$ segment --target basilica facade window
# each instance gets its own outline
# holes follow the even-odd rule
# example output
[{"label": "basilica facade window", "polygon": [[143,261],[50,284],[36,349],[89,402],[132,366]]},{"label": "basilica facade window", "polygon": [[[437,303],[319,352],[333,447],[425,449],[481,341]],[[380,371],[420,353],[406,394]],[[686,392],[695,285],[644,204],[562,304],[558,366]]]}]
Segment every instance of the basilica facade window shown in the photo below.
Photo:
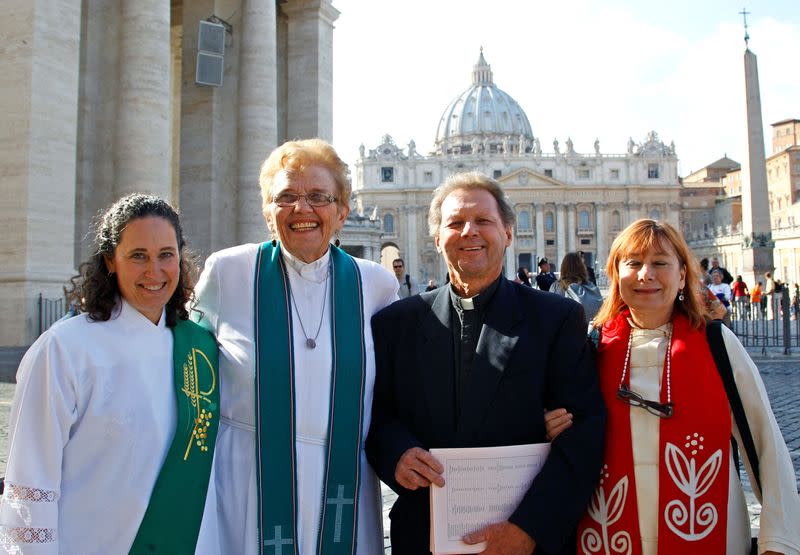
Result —
[{"label": "basilica facade window", "polygon": [[619,211],[614,210],[611,215],[611,230],[617,231],[621,229],[621,219]]},{"label": "basilica facade window", "polygon": [[394,216],[390,213],[386,213],[383,218],[383,232],[387,234],[394,234],[395,230],[394,221]]},{"label": "basilica facade window", "polygon": [[591,224],[589,211],[584,209],[579,211],[579,229],[583,230],[587,230],[591,229]]},{"label": "basilica facade window", "polygon": [[394,167],[381,167],[381,181],[385,183],[388,182],[394,182]]},{"label": "basilica facade window", "polygon": [[652,164],[648,164],[648,179],[658,179],[659,177],[659,165],[654,163],[650,163]]},{"label": "basilica facade window", "polygon": [[518,215],[517,228],[518,232],[527,232],[531,231],[531,222],[530,213],[526,210],[522,210]]},{"label": "basilica facade window", "polygon": [[554,217],[552,212],[548,211],[545,215],[545,231],[548,232],[554,232]]}]

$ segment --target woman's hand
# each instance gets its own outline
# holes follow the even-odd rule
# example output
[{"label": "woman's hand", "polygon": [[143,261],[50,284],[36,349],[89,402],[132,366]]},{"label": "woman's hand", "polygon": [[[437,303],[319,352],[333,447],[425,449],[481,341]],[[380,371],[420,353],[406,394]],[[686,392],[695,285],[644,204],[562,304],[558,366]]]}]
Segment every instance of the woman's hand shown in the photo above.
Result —
[{"label": "woman's hand", "polygon": [[544,419],[546,430],[546,436],[549,441],[552,441],[565,430],[571,426],[573,415],[563,408],[559,408],[551,411],[545,411]]}]

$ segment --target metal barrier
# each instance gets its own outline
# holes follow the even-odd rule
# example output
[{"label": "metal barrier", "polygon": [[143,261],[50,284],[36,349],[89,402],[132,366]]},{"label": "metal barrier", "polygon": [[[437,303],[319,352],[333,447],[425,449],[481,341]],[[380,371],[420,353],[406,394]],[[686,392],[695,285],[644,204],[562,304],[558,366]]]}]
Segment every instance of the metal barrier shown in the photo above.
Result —
[{"label": "metal barrier", "polygon": [[40,293],[38,297],[38,313],[39,317],[38,330],[39,336],[45,331],[54,323],[64,316],[66,312],[65,307],[65,297],[53,298],[46,298]]},{"label": "metal barrier", "polygon": [[796,319],[800,316],[795,314],[793,321],[790,306],[788,289],[784,288],[780,295],[767,296],[767,305],[752,305],[749,300],[731,303],[731,327],[745,347],[760,347],[762,355],[766,355],[767,348],[781,348],[784,354],[791,354],[791,347],[800,348],[800,322]]}]

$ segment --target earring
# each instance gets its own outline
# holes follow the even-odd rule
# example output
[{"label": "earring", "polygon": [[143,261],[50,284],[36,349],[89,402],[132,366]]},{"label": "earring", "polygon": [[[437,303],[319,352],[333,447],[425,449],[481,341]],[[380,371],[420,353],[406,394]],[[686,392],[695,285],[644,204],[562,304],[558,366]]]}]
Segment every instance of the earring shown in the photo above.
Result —
[{"label": "earring", "polygon": [[340,241],[338,233],[337,232],[336,237],[334,243],[335,246],[338,247],[341,245]]},{"label": "earring", "polygon": [[274,237],[271,242],[273,247],[277,247],[277,241]]},{"label": "earring", "polygon": [[682,302],[683,300],[684,302],[685,298],[683,294],[683,289],[682,287],[679,291],[678,300]]}]

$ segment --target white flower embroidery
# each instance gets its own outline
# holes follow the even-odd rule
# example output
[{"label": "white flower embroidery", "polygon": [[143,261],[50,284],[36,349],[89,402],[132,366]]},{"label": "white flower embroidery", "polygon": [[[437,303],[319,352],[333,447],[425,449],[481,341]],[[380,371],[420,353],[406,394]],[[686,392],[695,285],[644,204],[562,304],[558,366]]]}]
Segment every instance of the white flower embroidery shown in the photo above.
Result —
[{"label": "white flower embroidery", "polygon": [[670,530],[686,541],[698,541],[709,535],[718,522],[718,512],[716,507],[710,502],[698,506],[698,501],[710,488],[718,476],[722,463],[722,450],[718,449],[703,463],[698,471],[696,467],[696,456],[702,449],[703,437],[697,433],[687,437],[687,449],[691,450],[691,459],[687,458],[678,446],[668,442],[665,447],[665,459],[668,472],[674,483],[688,498],[688,507],[681,499],[675,499],[667,503],[664,512],[665,521]]},{"label": "white flower embroidery", "polygon": [[[592,528],[585,529],[581,536],[581,549],[584,554],[593,554],[602,552],[606,555],[614,553],[622,553],[629,555],[632,549],[631,539],[629,533],[623,530],[616,533],[609,539],[609,527],[615,523],[621,518],[626,500],[629,484],[628,476],[623,476],[611,490],[607,498],[603,486],[604,479],[600,481],[591,501],[588,511],[589,516],[600,525],[600,532]],[[609,475],[604,473],[608,466],[604,466],[602,473],[606,479]]]}]

